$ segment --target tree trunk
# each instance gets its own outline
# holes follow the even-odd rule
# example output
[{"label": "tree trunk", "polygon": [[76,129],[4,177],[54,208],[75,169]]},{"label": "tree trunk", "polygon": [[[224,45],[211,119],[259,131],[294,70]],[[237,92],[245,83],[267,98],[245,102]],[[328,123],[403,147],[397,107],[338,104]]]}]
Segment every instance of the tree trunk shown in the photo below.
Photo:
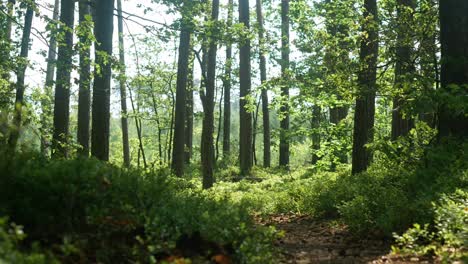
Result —
[{"label": "tree trunk", "polygon": [[[232,82],[231,78],[232,66],[232,44],[233,43],[229,42],[226,47],[226,58],[225,75],[223,80],[224,90],[224,104],[223,127],[223,158],[229,157],[231,148],[230,149],[231,123],[231,92]],[[228,5],[227,28],[232,27],[233,15],[233,0],[229,0]]]},{"label": "tree trunk", "polygon": [[[177,76],[175,108],[174,125],[173,149],[172,158],[172,164],[171,166],[173,171],[177,176],[182,177],[184,172],[185,140],[185,123],[186,101],[186,95],[187,81],[189,73],[189,68],[190,46],[191,35],[187,19],[187,17],[183,17],[180,39]],[[187,2],[184,3],[186,6]]]},{"label": "tree trunk", "polygon": [[281,90],[282,102],[283,102],[280,108],[280,111],[283,116],[280,123],[281,130],[280,131],[279,161],[280,166],[289,167],[289,140],[289,134],[288,136],[290,119],[289,114],[289,85],[288,81],[289,77],[289,63],[290,65],[289,56],[290,52],[289,41],[289,0],[282,0],[281,5],[281,34],[282,38],[281,59],[281,68],[283,83]]},{"label": "tree trunk", "polygon": [[194,116],[193,109],[194,111],[193,104],[193,97],[194,83],[193,85],[194,69],[193,52],[191,52],[189,68],[189,73],[187,83],[187,87],[186,110],[186,120],[185,143],[185,164],[189,164],[192,157],[193,149],[193,120]]},{"label": "tree trunk", "polygon": [[316,165],[320,158],[317,154],[321,147],[320,123],[321,121],[321,107],[317,105],[313,105],[312,122],[312,148],[313,152],[312,159],[312,164]]},{"label": "tree trunk", "polygon": [[78,113],[78,118],[77,137],[78,143],[81,147],[79,154],[88,158],[89,154],[90,128],[90,116],[91,94],[90,88],[91,82],[91,76],[90,72],[91,68],[91,61],[90,54],[91,42],[88,36],[92,32],[91,27],[87,18],[90,14],[90,8],[88,0],[79,0],[79,21],[81,29],[80,43],[79,54],[80,60],[79,73],[80,77],[79,84]]},{"label": "tree trunk", "polygon": [[[213,187],[214,182],[213,168],[214,164],[214,147],[213,143],[214,125],[214,100],[215,90],[216,70],[216,66],[217,44],[215,38],[217,32],[211,32],[211,36],[208,40],[209,44],[207,68],[207,73],[206,88],[203,103],[204,112],[201,143],[201,156],[203,179],[203,188],[206,189]],[[219,12],[219,0],[213,0],[212,7],[211,22],[214,22],[218,20]]]},{"label": "tree trunk", "polygon": [[[46,77],[44,91],[44,97],[41,101],[42,114],[41,119],[41,152],[44,156],[48,156],[49,154],[50,141],[51,131],[50,117],[52,117],[52,107],[54,78],[56,65],[57,45],[56,32],[51,32],[47,61]],[[57,21],[59,19],[60,5],[60,0],[55,0],[53,15],[53,21]]]},{"label": "tree trunk", "polygon": [[[263,150],[263,167],[271,167],[271,146],[270,125],[270,121],[268,103],[268,93],[266,88],[262,87],[261,94],[262,105],[263,121],[263,143],[264,147]],[[266,65],[266,55],[265,38],[264,34],[265,30],[264,27],[264,23],[261,0],[256,0],[256,10],[259,29],[259,40],[260,52],[259,56],[260,68],[260,77],[262,85],[266,82],[267,78]]]},{"label": "tree trunk", "polygon": [[468,118],[466,114],[466,108],[468,84],[468,1],[450,0],[444,0],[439,3],[440,12],[441,64],[441,84],[443,92],[454,98],[460,98],[460,106],[450,105],[450,102],[442,102],[438,110],[439,122],[438,126],[439,134],[439,138],[452,136],[466,139],[468,136]]},{"label": "tree trunk", "polygon": [[28,65],[27,61],[29,48],[30,38],[32,23],[35,5],[34,0],[27,8],[25,18],[22,38],[21,43],[21,47],[20,56],[24,61],[19,64],[17,71],[16,95],[15,104],[14,127],[10,135],[9,140],[9,146],[12,152],[16,149],[17,142],[19,138],[22,121],[22,113],[24,101],[25,81],[25,73]]},{"label": "tree trunk", "polygon": [[118,16],[118,22],[119,44],[119,55],[120,71],[119,82],[120,86],[121,108],[121,120],[122,138],[123,150],[124,166],[130,167],[130,149],[129,144],[127,108],[126,81],[126,71],[125,54],[124,37],[123,28],[122,5],[122,0],[117,0]]},{"label": "tree trunk", "polygon": [[392,123],[391,139],[395,141],[398,137],[407,135],[414,125],[414,120],[409,116],[404,117],[402,109],[405,106],[404,95],[410,92],[407,87],[412,88],[411,81],[414,71],[414,65],[412,65],[412,55],[414,43],[411,36],[412,32],[410,27],[414,26],[412,22],[412,12],[415,8],[415,0],[398,0],[397,13],[397,20],[399,24],[397,29],[398,31],[396,53],[395,76],[395,83],[394,88],[398,93],[393,100]]},{"label": "tree trunk", "polygon": [[60,31],[64,36],[64,43],[58,47],[57,69],[56,78],[56,84],[54,104],[54,122],[53,145],[53,155],[57,157],[68,157],[68,151],[69,125],[70,119],[69,114],[71,79],[73,48],[73,36],[75,1],[73,0],[62,0],[61,5],[61,9],[60,20],[61,24]]},{"label": "tree trunk", "polygon": [[95,56],[96,60],[96,64],[100,67],[101,72],[95,76],[93,91],[92,114],[92,127],[91,150],[93,156],[101,160],[108,161],[109,157],[110,108],[111,73],[111,64],[113,32],[113,20],[114,0],[100,0],[95,2],[96,8],[95,12],[97,15],[95,21],[96,52]]},{"label": "tree trunk", "polygon": [[[249,174],[252,167],[252,114],[247,109],[248,99],[251,95],[251,64],[250,60],[251,54],[250,39],[246,38],[241,41],[240,48],[240,61],[239,65],[240,69],[240,125],[239,147],[240,151],[240,172],[243,177]],[[250,19],[249,0],[239,0],[239,22],[243,25],[246,30],[250,29]]]},{"label": "tree trunk", "polygon": [[372,160],[372,155],[365,145],[373,141],[373,134],[375,114],[376,76],[377,61],[378,55],[378,28],[377,5],[376,0],[365,0],[364,5],[364,23],[362,26],[363,35],[368,37],[361,39],[360,56],[361,68],[358,74],[358,81],[359,89],[356,102],[354,121],[352,161],[352,173],[355,174],[366,170]]}]

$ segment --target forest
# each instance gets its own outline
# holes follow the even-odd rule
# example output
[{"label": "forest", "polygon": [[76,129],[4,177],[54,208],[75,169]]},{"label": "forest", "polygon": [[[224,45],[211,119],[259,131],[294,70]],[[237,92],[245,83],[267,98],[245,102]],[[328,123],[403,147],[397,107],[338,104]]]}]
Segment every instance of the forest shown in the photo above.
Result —
[{"label": "forest", "polygon": [[96,0],[0,0],[0,264],[93,263],[173,263],[177,264],[290,263],[468,263],[468,0]]}]

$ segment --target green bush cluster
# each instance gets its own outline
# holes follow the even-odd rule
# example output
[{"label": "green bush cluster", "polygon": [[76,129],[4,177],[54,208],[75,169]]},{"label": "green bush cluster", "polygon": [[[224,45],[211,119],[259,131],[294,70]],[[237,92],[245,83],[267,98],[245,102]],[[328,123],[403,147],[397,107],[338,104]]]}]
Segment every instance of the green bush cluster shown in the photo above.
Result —
[{"label": "green bush cluster", "polygon": [[49,263],[53,264],[58,262],[50,256],[44,254],[38,253],[37,247],[32,253],[24,253],[18,250],[20,242],[24,240],[26,236],[21,227],[13,224],[9,226],[6,218],[0,218],[0,264],[8,264],[12,263],[25,264],[44,264]]},{"label": "green bush cluster", "polygon": [[456,259],[461,259],[466,262],[468,259],[468,192],[463,190],[458,190],[450,195],[443,195],[437,203],[433,203],[433,208],[435,215],[433,223],[424,225],[416,224],[401,235],[394,234],[396,244],[393,250],[395,253],[418,254],[422,255],[433,254],[442,256],[447,262]]},{"label": "green bush cluster", "polygon": [[253,260],[267,263],[273,259],[272,241],[277,237],[275,229],[264,227],[256,227],[248,211],[226,199],[215,199],[212,194],[203,191],[191,181],[171,177],[165,170],[146,173],[135,170],[118,168],[92,159],[48,160],[34,154],[17,154],[16,158],[11,158],[0,161],[0,215],[9,216],[11,221],[24,225],[30,241],[39,241],[46,246],[55,249],[62,261],[87,258],[91,251],[96,260],[107,263],[123,258],[147,263],[157,255],[171,254],[175,249],[180,238],[199,234],[204,240],[229,250],[238,263],[252,263]]}]

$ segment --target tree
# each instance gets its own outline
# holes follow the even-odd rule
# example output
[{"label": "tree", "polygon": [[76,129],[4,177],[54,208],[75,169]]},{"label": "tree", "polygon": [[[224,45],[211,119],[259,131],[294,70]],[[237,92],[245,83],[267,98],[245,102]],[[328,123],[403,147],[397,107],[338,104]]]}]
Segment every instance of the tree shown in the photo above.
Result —
[{"label": "tree", "polygon": [[[239,152],[240,165],[241,175],[244,176],[251,172],[250,171],[252,166],[252,115],[248,108],[248,104],[251,94],[251,64],[250,60],[251,52],[250,41],[249,37],[246,37],[241,40],[240,47],[240,64],[239,62],[240,72],[239,76],[240,80],[240,121]],[[243,25],[245,30],[250,30],[250,19],[249,0],[239,0],[239,22]]]},{"label": "tree", "polygon": [[63,35],[63,42],[60,43],[58,49],[57,64],[56,83],[54,105],[54,113],[53,152],[54,156],[61,157],[67,157],[68,153],[69,121],[70,89],[71,85],[70,81],[72,68],[73,44],[74,13],[75,9],[75,0],[62,0],[61,4],[60,25],[60,31]]},{"label": "tree", "polygon": [[[204,111],[202,132],[201,145],[201,156],[203,179],[203,188],[206,189],[212,187],[214,182],[213,170],[215,153],[214,152],[213,138],[214,130],[214,102],[215,90],[217,43],[215,39],[216,35],[216,23],[215,26],[211,29],[212,31],[208,40],[209,42],[207,69],[207,75],[205,94],[202,98]],[[218,20],[219,12],[219,0],[212,0],[212,7],[211,22],[215,22]]]},{"label": "tree", "polygon": [[90,89],[91,81],[91,63],[90,52],[91,42],[90,35],[92,34],[91,27],[91,19],[89,2],[85,0],[79,0],[79,59],[80,57],[79,73],[80,77],[79,82],[78,115],[77,137],[78,143],[81,147],[79,153],[84,156],[89,156],[90,126],[90,115],[91,93]]},{"label": "tree", "polygon": [[[50,145],[50,120],[49,120],[52,115],[52,108],[51,106],[54,81],[55,70],[56,66],[57,46],[57,32],[54,30],[52,30],[49,42],[49,47],[47,59],[46,77],[45,81],[44,92],[44,96],[41,102],[42,113],[41,118],[41,152],[44,156],[48,156],[49,149]],[[60,0],[55,0],[55,3],[53,13],[52,23],[56,23],[59,18],[60,6]]]},{"label": "tree", "polygon": [[395,73],[395,83],[394,87],[397,93],[397,94],[393,100],[392,121],[392,129],[391,136],[394,141],[399,137],[407,135],[414,125],[414,120],[409,116],[404,116],[403,109],[405,107],[406,103],[403,97],[409,93],[412,85],[411,78],[413,78],[414,70],[414,66],[412,62],[412,51],[414,44],[411,34],[413,33],[412,27],[414,27],[412,19],[412,13],[414,10],[416,5],[415,0],[397,0],[397,21],[398,25],[397,30],[397,39]]},{"label": "tree", "polygon": [[279,160],[279,165],[287,167],[289,166],[289,140],[288,136],[290,119],[289,114],[289,90],[288,85],[286,81],[289,75],[289,67],[290,61],[289,57],[290,53],[289,40],[289,0],[282,0],[281,3],[281,48],[281,70],[283,81],[282,90],[281,88],[282,104],[280,110],[282,117],[280,124],[281,129],[280,132]]},{"label": "tree", "polygon": [[113,22],[114,0],[100,0],[95,2],[95,13],[100,15],[95,16],[95,30],[94,30],[96,42],[95,49],[95,54],[96,64],[99,70],[95,75],[93,90],[92,115],[91,155],[106,162],[109,158],[109,141],[110,119],[110,101],[111,79],[111,66],[113,27]]},{"label": "tree", "polygon": [[25,83],[25,74],[28,64],[28,56],[31,30],[35,5],[34,1],[28,5],[26,13],[25,18],[22,37],[21,44],[21,49],[20,54],[21,62],[18,66],[17,73],[16,94],[14,114],[14,127],[10,135],[9,140],[9,146],[12,151],[15,150],[20,133],[21,126],[22,120],[22,114],[24,101]]},{"label": "tree", "polygon": [[[228,157],[230,154],[231,122],[231,92],[232,82],[231,78],[232,66],[232,44],[230,40],[226,46],[226,57],[225,72],[223,80],[224,92],[224,105],[223,128],[223,157]],[[227,28],[232,28],[233,12],[233,0],[229,0],[228,5]]]},{"label": "tree", "polygon": [[355,109],[353,137],[352,162],[352,173],[355,174],[366,170],[370,163],[372,155],[365,145],[373,141],[373,133],[375,114],[376,79],[378,51],[378,27],[377,4],[376,0],[365,0],[364,5],[362,31],[363,35],[360,48],[360,69],[358,75],[358,90]]},{"label": "tree", "polygon": [[[271,148],[270,123],[268,103],[268,92],[266,87],[262,87],[261,94],[262,105],[263,121],[263,146],[264,144],[263,153],[263,167],[271,167]],[[260,51],[259,57],[260,77],[262,85],[264,85],[267,79],[266,66],[266,61],[265,38],[264,33],[265,33],[261,0],[256,0],[256,10],[259,29],[258,32]]]},{"label": "tree", "polygon": [[180,177],[183,176],[184,169],[185,143],[185,122],[186,100],[187,78],[188,80],[189,68],[190,46],[191,37],[188,8],[189,4],[188,1],[184,1],[182,11],[182,19],[180,36],[177,75],[175,108],[173,145],[172,160],[172,169],[175,174]]},{"label": "tree", "polygon": [[442,101],[440,105],[438,114],[439,118],[438,130],[440,138],[450,136],[460,137],[466,139],[468,135],[468,118],[466,114],[467,109],[468,87],[468,49],[466,48],[468,45],[468,1],[444,0],[439,2],[440,22],[441,56],[441,69]]},{"label": "tree", "polygon": [[194,114],[193,112],[194,108],[193,106],[194,102],[193,98],[194,90],[194,85],[193,81],[194,73],[194,56],[193,52],[191,52],[189,68],[189,73],[187,83],[186,111],[185,144],[185,160],[186,164],[190,164],[191,159],[193,151],[193,140]]},{"label": "tree", "polygon": [[119,44],[119,52],[120,74],[119,79],[121,103],[121,118],[122,140],[123,152],[124,164],[126,167],[130,167],[130,152],[129,143],[128,126],[127,111],[127,107],[126,84],[126,76],[125,51],[123,29],[122,0],[117,0],[118,16],[118,22]]}]

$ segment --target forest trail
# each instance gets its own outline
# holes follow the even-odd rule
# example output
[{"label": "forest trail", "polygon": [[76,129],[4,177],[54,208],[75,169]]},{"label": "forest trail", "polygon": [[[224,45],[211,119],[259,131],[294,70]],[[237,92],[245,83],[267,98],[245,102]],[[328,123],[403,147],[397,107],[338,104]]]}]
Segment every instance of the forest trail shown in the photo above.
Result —
[{"label": "forest trail", "polygon": [[357,239],[349,234],[345,227],[339,225],[329,221],[319,221],[307,216],[285,215],[278,215],[259,222],[264,225],[274,225],[279,230],[284,231],[284,236],[277,241],[276,244],[280,251],[280,258],[279,263],[292,264],[321,263],[396,263],[400,264],[407,263],[436,263],[432,260],[424,260],[413,257],[403,258],[398,256],[390,255],[390,242],[379,239]]}]

